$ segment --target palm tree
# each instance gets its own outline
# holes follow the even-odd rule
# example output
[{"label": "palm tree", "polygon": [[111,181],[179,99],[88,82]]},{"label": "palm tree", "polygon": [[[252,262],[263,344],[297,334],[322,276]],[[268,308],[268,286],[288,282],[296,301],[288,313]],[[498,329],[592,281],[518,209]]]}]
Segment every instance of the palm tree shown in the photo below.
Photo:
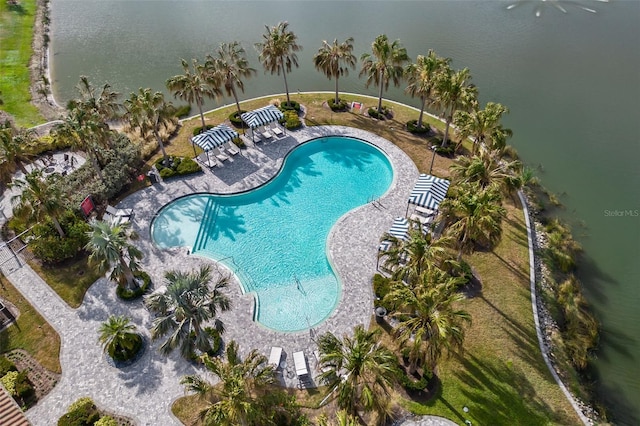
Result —
[{"label": "palm tree", "polygon": [[0,127],[0,162],[2,165],[3,175],[10,174],[14,166],[18,167],[25,176],[28,173],[24,163],[31,161],[36,156],[29,152],[29,147],[36,139],[35,133],[31,130],[22,128],[17,129],[10,125]]},{"label": "palm tree", "polygon": [[477,245],[491,247],[500,240],[502,232],[501,222],[506,215],[505,209],[501,206],[502,198],[499,189],[493,186],[483,188],[477,183],[459,183],[454,186],[451,196],[441,204],[441,210],[450,223],[446,233],[454,238],[459,244],[458,260],[460,260],[463,252],[472,252]]},{"label": "palm tree", "polygon": [[464,295],[456,290],[463,282],[462,278],[448,276],[445,272],[436,269],[423,273],[420,277],[421,285],[410,287],[399,281],[393,281],[391,290],[384,299],[398,308],[389,316],[399,321],[394,331],[399,340],[400,344],[408,349],[409,367],[410,372],[415,372],[418,366],[432,372],[442,355],[458,352],[462,347],[464,339],[464,331],[463,324],[471,322],[471,318],[467,311],[457,309],[454,305],[464,299]]},{"label": "palm tree", "polygon": [[129,243],[130,236],[128,232],[130,226],[129,222],[118,224],[112,224],[106,221],[92,221],[90,225],[92,229],[88,232],[89,240],[85,248],[91,252],[89,260],[98,264],[99,270],[104,273],[113,267],[110,279],[117,282],[119,286],[125,286],[129,289],[136,289],[138,286],[134,274],[139,268],[138,260],[142,258],[142,253],[136,247]]},{"label": "palm tree", "polygon": [[89,113],[96,113],[108,128],[107,122],[119,118],[119,113],[121,110],[122,106],[118,101],[120,94],[111,90],[111,86],[106,82],[99,91],[89,82],[88,77],[83,75],[80,80],[76,87],[80,95],[80,99],[74,99],[69,102],[70,109],[77,108],[81,109]]},{"label": "palm tree", "polygon": [[506,143],[506,139],[512,136],[512,131],[503,127],[500,123],[501,118],[503,114],[508,113],[508,109],[499,103],[488,102],[483,110],[459,111],[455,113],[453,122],[457,128],[457,132],[461,139],[460,145],[465,138],[471,137],[473,144],[472,155],[476,153],[478,146],[483,146],[487,149],[493,149],[495,145],[502,148]]},{"label": "palm tree", "polygon": [[365,85],[366,88],[372,83],[379,88],[378,104],[377,109],[379,114],[382,110],[382,99],[383,91],[387,90],[391,80],[395,84],[393,85],[398,86],[403,75],[403,65],[410,60],[405,48],[401,45],[400,40],[395,40],[390,44],[386,35],[383,34],[378,36],[372,44],[372,54],[364,53],[361,57],[362,66],[359,76],[367,75],[367,79]]},{"label": "palm tree", "polygon": [[446,125],[442,143],[442,147],[446,147],[448,140],[450,125],[457,110],[467,110],[473,108],[477,103],[477,90],[474,85],[468,84],[471,77],[470,72],[467,68],[454,72],[448,67],[447,71],[439,74],[437,79],[436,88],[436,97],[435,102],[443,111],[445,118]]},{"label": "palm tree", "polygon": [[425,108],[427,104],[432,102],[435,91],[437,79],[440,73],[445,72],[449,65],[452,59],[438,57],[433,50],[429,50],[428,56],[418,55],[415,64],[409,64],[405,70],[405,75],[409,84],[404,91],[413,97],[418,96],[421,101],[421,106],[417,125],[419,129],[423,126],[423,117]]},{"label": "palm tree", "polygon": [[340,76],[348,76],[349,68],[355,69],[357,59],[353,53],[353,38],[349,37],[343,43],[339,44],[336,38],[332,45],[325,41],[321,42],[324,43],[313,58],[316,69],[324,73],[329,80],[335,77],[335,96],[334,103],[339,104],[339,98],[338,81]]},{"label": "palm tree", "polygon": [[161,128],[167,129],[170,124],[175,124],[176,120],[174,116],[175,108],[171,102],[166,102],[162,93],[158,92],[152,93],[150,88],[144,89],[140,88],[138,94],[131,93],[130,98],[125,100],[126,116],[131,125],[138,128],[142,137],[144,137],[150,132],[153,134],[160,148],[164,158],[164,163],[168,165],[168,157],[160,133]]},{"label": "palm tree", "polygon": [[220,385],[214,386],[198,375],[184,376],[180,382],[185,386],[187,391],[194,392],[207,400],[207,406],[199,413],[205,425],[233,426],[238,425],[248,426],[253,425],[276,425],[269,416],[276,408],[265,404],[263,395],[272,391],[267,387],[275,383],[275,373],[273,367],[267,364],[267,359],[253,349],[243,361],[238,354],[238,344],[232,340],[226,348],[226,362],[219,357],[211,358],[206,354],[201,357],[205,366],[215,377],[220,379]]},{"label": "palm tree", "polygon": [[35,170],[26,174],[24,178],[15,180],[11,186],[16,187],[22,192],[15,196],[11,200],[15,210],[19,215],[27,215],[34,219],[39,220],[46,218],[51,219],[61,239],[65,237],[65,233],[60,225],[59,218],[65,211],[63,196],[61,191],[59,185],[54,185],[51,179],[43,179],[43,170]]},{"label": "palm tree", "polygon": [[208,56],[205,65],[207,72],[213,75],[218,74],[228,96],[233,96],[237,107],[238,115],[241,113],[236,87],[244,93],[244,85],[243,78],[249,78],[256,74],[256,70],[250,67],[246,57],[246,53],[240,42],[236,41],[231,43],[221,43],[217,52],[217,57]]},{"label": "palm tree", "polygon": [[203,132],[206,128],[206,124],[204,118],[203,105],[206,97],[212,99],[222,95],[220,88],[220,81],[206,75],[205,67],[198,64],[197,60],[193,58],[193,70],[190,69],[189,63],[183,59],[181,61],[184,72],[184,74],[177,75],[170,78],[166,82],[167,89],[172,92],[174,96],[191,104],[195,103],[197,105],[201,119]]},{"label": "palm tree", "polygon": [[388,406],[385,402],[389,397],[389,389],[394,380],[397,366],[397,360],[394,354],[380,343],[380,330],[376,329],[369,331],[359,325],[354,328],[353,338],[346,335],[341,340],[329,332],[319,337],[318,344],[320,355],[320,365],[327,370],[321,374],[320,379],[329,386],[329,393],[337,391],[339,407],[344,409],[350,414],[357,415],[359,410],[369,411],[373,410],[381,414],[387,410]]},{"label": "palm tree", "polygon": [[212,279],[210,266],[203,266],[197,271],[188,273],[177,271],[170,271],[165,274],[167,288],[165,292],[153,294],[146,299],[146,306],[157,315],[151,329],[151,335],[154,340],[169,334],[168,339],[160,346],[160,350],[164,355],[179,347],[182,356],[186,358],[192,355],[194,348],[206,353],[211,349],[210,336],[208,332],[204,327],[205,323],[212,321],[214,329],[219,333],[224,333],[224,323],[217,317],[218,311],[227,311],[231,306],[230,299],[221,291],[228,286],[228,278],[224,277],[215,282],[211,290],[208,285]]},{"label": "palm tree", "polygon": [[494,186],[500,189],[505,193],[509,193],[512,186],[517,184],[514,179],[522,168],[522,164],[518,160],[509,161],[500,159],[497,152],[491,151],[481,151],[480,155],[475,155],[471,157],[459,156],[453,163],[450,169],[456,181],[469,183],[476,182],[483,188]]},{"label": "palm tree", "polygon": [[424,234],[421,230],[412,228],[409,232],[409,239],[405,241],[388,235],[383,236],[384,240],[391,241],[391,247],[385,252],[381,252],[381,255],[385,257],[384,266],[388,269],[393,271],[392,278],[396,280],[405,280],[410,284],[414,283],[416,279],[426,271],[435,268],[442,269],[445,263],[451,262],[454,256],[450,253],[453,242],[451,237],[446,236],[436,239],[429,233]]},{"label": "palm tree", "polygon": [[266,31],[263,35],[263,42],[254,44],[259,53],[259,59],[267,72],[278,75],[282,72],[284,80],[287,100],[287,105],[291,104],[288,85],[286,76],[288,72],[291,72],[292,66],[299,67],[298,60],[296,53],[294,53],[302,50],[302,46],[297,44],[297,37],[293,32],[288,30],[289,25],[287,21],[278,23],[275,27],[266,26]]},{"label": "palm tree", "polygon": [[122,359],[128,358],[128,355],[133,355],[132,351],[141,344],[142,338],[136,331],[135,325],[131,324],[130,319],[124,316],[119,316],[111,315],[106,322],[102,323],[99,329],[99,342],[102,343],[104,352],[108,354],[111,358]]}]

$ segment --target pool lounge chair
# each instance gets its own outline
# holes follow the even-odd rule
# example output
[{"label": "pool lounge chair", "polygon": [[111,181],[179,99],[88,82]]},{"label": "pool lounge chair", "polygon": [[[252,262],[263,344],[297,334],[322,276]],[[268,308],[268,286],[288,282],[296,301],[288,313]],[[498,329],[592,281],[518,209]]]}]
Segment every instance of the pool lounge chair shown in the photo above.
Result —
[{"label": "pool lounge chair", "polygon": [[303,351],[293,352],[294,363],[297,377],[300,378],[307,376],[309,373],[307,368],[306,359]]},{"label": "pool lounge chair", "polygon": [[223,153],[217,148],[215,148],[211,150],[211,151],[219,161],[223,162],[229,159],[229,157]]},{"label": "pool lounge chair", "polygon": [[209,157],[207,153],[208,152],[203,152],[196,157],[196,161],[197,161],[206,166],[212,168],[216,166],[217,164],[214,158],[213,162]]},{"label": "pool lounge chair", "polygon": [[107,205],[106,210],[107,213],[112,216],[119,217],[123,217],[130,218],[134,213],[133,209],[118,209],[110,205]]},{"label": "pool lounge chair", "polygon": [[232,142],[229,142],[224,145],[223,146],[223,147],[225,150],[227,152],[233,156],[234,156],[241,152],[240,151],[236,145]]},{"label": "pool lounge chair", "polygon": [[278,369],[280,365],[280,362],[282,354],[282,348],[280,347],[272,347],[271,350],[268,362],[268,364],[274,366],[274,369]]},{"label": "pool lounge chair", "polygon": [[284,133],[279,127],[275,126],[271,128],[272,132],[278,137],[282,136]]},{"label": "pool lounge chair", "polygon": [[274,136],[267,130],[266,130],[262,132],[261,133],[261,137],[265,139],[270,139]]}]

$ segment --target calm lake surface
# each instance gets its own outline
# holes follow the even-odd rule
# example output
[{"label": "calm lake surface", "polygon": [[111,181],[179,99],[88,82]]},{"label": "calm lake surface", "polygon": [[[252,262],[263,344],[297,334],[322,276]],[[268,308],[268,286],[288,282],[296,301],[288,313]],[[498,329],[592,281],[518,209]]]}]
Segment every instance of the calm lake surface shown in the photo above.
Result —
[{"label": "calm lake surface", "polygon": [[[74,87],[80,75],[87,75],[97,87],[107,80],[117,90],[127,94],[143,86],[163,91],[165,79],[180,72],[180,58],[203,57],[223,41],[241,40],[259,74],[247,82],[244,98],[284,92],[283,78],[262,73],[253,44],[261,40],[265,27],[287,19],[304,49],[299,55],[300,65],[289,77],[291,91],[333,90],[333,84],[314,69],[311,58],[325,39],[354,37],[356,56],[369,51],[372,40],[381,33],[400,39],[413,59],[433,48],[439,55],[453,58],[455,68],[469,67],[483,103],[491,100],[508,106],[511,112],[504,121],[514,132],[513,144],[527,163],[536,168],[545,186],[559,196],[565,207],[559,214],[573,225],[574,233],[586,250],[580,276],[603,327],[601,347],[597,358],[598,390],[614,412],[617,424],[639,424],[640,380],[640,225],[640,166],[640,2],[632,1],[557,0],[552,2],[508,0],[504,2],[359,1],[175,1],[53,0],[52,11],[51,69],[54,93],[60,104],[75,96]],[[365,89],[357,70],[341,82],[340,90],[376,95],[375,88]],[[404,96],[401,89],[391,89],[384,97],[414,105],[415,101]]]}]

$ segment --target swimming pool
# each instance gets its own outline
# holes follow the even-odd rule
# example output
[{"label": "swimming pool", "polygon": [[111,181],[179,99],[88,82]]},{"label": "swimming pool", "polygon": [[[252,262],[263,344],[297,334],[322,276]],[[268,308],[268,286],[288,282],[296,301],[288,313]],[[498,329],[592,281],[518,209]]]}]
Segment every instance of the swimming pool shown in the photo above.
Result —
[{"label": "swimming pool", "polygon": [[161,209],[152,225],[152,238],[158,246],[166,248],[180,246],[190,247],[192,253],[208,257],[223,263],[237,274],[245,292],[255,292],[256,302],[255,319],[266,327],[280,331],[299,331],[313,327],[328,317],[334,309],[340,297],[341,287],[327,258],[327,238],[333,226],[345,213],[382,195],[389,189],[393,179],[393,169],[386,155],[377,148],[358,139],[343,137],[325,137],[302,144],[289,153],[279,174],[266,184],[249,192],[231,195],[194,194],[175,200]]}]

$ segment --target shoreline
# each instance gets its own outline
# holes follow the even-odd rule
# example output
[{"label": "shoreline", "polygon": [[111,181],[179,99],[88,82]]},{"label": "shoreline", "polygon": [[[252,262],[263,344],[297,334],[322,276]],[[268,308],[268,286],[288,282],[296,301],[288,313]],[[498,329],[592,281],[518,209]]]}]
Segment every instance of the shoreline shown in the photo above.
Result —
[{"label": "shoreline", "polygon": [[[64,115],[65,109],[56,102],[51,89],[50,56],[49,45],[45,38],[48,37],[50,22],[44,22],[49,12],[49,0],[36,0],[36,16],[34,24],[32,47],[32,54],[29,62],[31,103],[36,106],[44,118],[48,121],[58,120]],[[543,301],[532,291],[531,295],[535,308],[534,315],[548,310]],[[538,230],[534,230],[534,242],[528,247],[536,252],[540,244]],[[410,108],[416,111],[421,111],[417,108],[400,102],[382,98],[384,102]],[[42,76],[49,81],[46,98],[41,95]],[[537,329],[538,333],[546,334],[546,328],[550,325],[544,319]],[[584,415],[584,411],[594,413],[593,407],[578,401],[583,408],[579,414]],[[549,348],[549,342],[540,342],[540,348],[546,361],[546,352]],[[376,96],[344,92],[340,93],[377,99]],[[424,110],[424,114],[444,123],[443,119]],[[523,212],[528,218],[531,214],[535,221],[535,217],[528,211],[525,203],[523,203]],[[555,367],[555,363],[551,363],[555,368],[550,368],[552,375],[561,374]],[[205,112],[206,113],[229,107],[229,105],[224,105]],[[251,99],[264,98],[278,96],[278,94],[273,94]],[[300,93],[323,93],[323,91],[312,91]],[[534,267],[534,272],[538,277],[538,268]],[[197,115],[180,121],[192,120]],[[535,256],[536,266],[539,262],[538,256]],[[539,284],[539,277],[535,280]],[[334,93],[332,90],[325,93]],[[545,318],[549,315],[541,315]]]}]

